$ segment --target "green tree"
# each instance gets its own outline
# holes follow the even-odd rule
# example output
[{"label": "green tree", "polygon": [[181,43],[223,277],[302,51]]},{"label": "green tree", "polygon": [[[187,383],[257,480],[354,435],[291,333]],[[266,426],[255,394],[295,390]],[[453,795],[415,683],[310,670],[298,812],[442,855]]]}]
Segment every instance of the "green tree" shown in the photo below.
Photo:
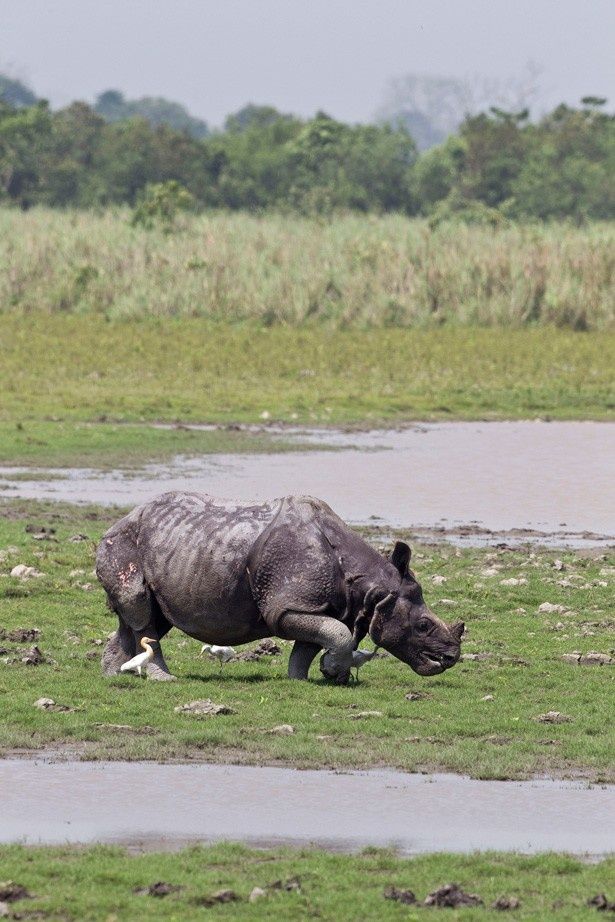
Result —
[{"label": "green tree", "polygon": [[107,121],[112,123],[138,117],[146,119],[154,127],[165,126],[179,132],[184,132],[196,139],[203,139],[209,135],[209,128],[206,122],[193,116],[180,104],[161,97],[144,97],[134,100],[126,100],[121,92],[114,90],[108,90],[98,96],[94,106],[95,111]]},{"label": "green tree", "polygon": [[0,101],[5,103],[15,108],[35,106],[38,101],[37,97],[23,82],[0,73]]},{"label": "green tree", "polygon": [[51,136],[51,115],[46,101],[30,108],[17,109],[0,102],[0,198],[7,198],[26,208],[35,202],[40,188],[42,162],[48,150]]}]

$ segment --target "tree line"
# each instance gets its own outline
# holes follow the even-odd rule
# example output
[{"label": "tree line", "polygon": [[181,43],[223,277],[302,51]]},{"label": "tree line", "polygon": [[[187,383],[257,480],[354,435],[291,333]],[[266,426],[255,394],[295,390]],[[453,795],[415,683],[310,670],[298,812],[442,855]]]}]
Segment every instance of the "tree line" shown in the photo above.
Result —
[{"label": "tree line", "polygon": [[511,219],[609,219],[615,217],[615,116],[605,111],[605,99],[585,97],[577,108],[561,105],[537,121],[530,120],[528,111],[512,112],[496,108],[465,119],[457,133],[420,155],[409,131],[398,123],[347,125],[321,112],[307,120],[279,112],[274,107],[249,105],[228,117],[222,131],[209,131],[206,125],[174,127],[130,110],[120,95],[103,95],[94,108],[80,101],[53,112],[45,101],[20,103],[0,97],[0,201],[26,209],[35,205],[87,208],[136,203],[151,184],[171,182],[186,190],[194,207],[251,210],[286,209],[308,214],[325,214],[337,209],[426,215],[434,222],[451,218],[496,224]]}]

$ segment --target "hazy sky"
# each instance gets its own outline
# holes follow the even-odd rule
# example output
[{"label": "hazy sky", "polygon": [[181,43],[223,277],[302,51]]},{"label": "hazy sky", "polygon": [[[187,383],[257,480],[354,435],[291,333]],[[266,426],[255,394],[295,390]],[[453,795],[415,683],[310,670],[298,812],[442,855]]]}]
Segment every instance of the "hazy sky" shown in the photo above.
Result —
[{"label": "hazy sky", "polygon": [[615,103],[615,0],[0,0],[0,69],[22,78],[56,107],[77,98],[90,99],[106,88],[121,89],[127,96],[162,95],[185,104],[191,112],[214,125],[247,102],[270,103],[284,110],[308,116],[320,107],[339,118],[352,121],[368,120],[380,104],[387,79],[407,73],[462,76],[473,74],[504,78],[521,75],[530,59],[541,67],[542,107],[564,99],[573,103],[585,94],[603,94]]}]

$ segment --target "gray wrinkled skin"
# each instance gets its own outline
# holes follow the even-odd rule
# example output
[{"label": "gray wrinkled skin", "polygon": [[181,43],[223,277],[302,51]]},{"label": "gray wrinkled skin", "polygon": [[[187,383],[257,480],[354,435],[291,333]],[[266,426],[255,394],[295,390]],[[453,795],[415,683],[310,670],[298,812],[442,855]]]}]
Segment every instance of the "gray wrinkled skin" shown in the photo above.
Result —
[{"label": "gray wrinkled skin", "polygon": [[[305,679],[314,656],[325,649],[321,671],[334,682],[345,683],[349,678],[353,652],[366,635],[422,675],[434,675],[454,665],[459,657],[463,624],[448,626],[425,605],[420,586],[409,568],[410,548],[398,541],[389,560],[383,557],[352,531],[323,501],[309,497],[287,497],[263,504],[242,506],[198,493],[171,492],[138,507],[111,527],[97,547],[96,571],[120,626],[103,653],[103,672],[112,676],[135,653],[143,635],[159,640],[174,626],[195,639],[212,644],[238,645],[272,635],[295,641],[289,664],[289,677]],[[172,679],[157,642],[153,661],[147,666],[149,678]]]}]

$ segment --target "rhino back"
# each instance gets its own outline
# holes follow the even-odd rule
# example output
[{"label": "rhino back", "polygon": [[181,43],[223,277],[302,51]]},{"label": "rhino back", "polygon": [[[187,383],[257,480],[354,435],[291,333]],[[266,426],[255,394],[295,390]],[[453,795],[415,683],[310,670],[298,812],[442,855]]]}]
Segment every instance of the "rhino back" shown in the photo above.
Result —
[{"label": "rhino back", "polygon": [[247,558],[254,542],[275,516],[277,503],[243,506],[198,493],[165,493],[141,509],[138,533],[139,555],[145,578],[171,622],[189,633],[197,628],[200,636],[204,622],[210,622],[215,634],[207,633],[207,637],[218,637],[216,622],[227,623],[231,615],[240,632],[244,624],[258,619],[246,573]]}]

